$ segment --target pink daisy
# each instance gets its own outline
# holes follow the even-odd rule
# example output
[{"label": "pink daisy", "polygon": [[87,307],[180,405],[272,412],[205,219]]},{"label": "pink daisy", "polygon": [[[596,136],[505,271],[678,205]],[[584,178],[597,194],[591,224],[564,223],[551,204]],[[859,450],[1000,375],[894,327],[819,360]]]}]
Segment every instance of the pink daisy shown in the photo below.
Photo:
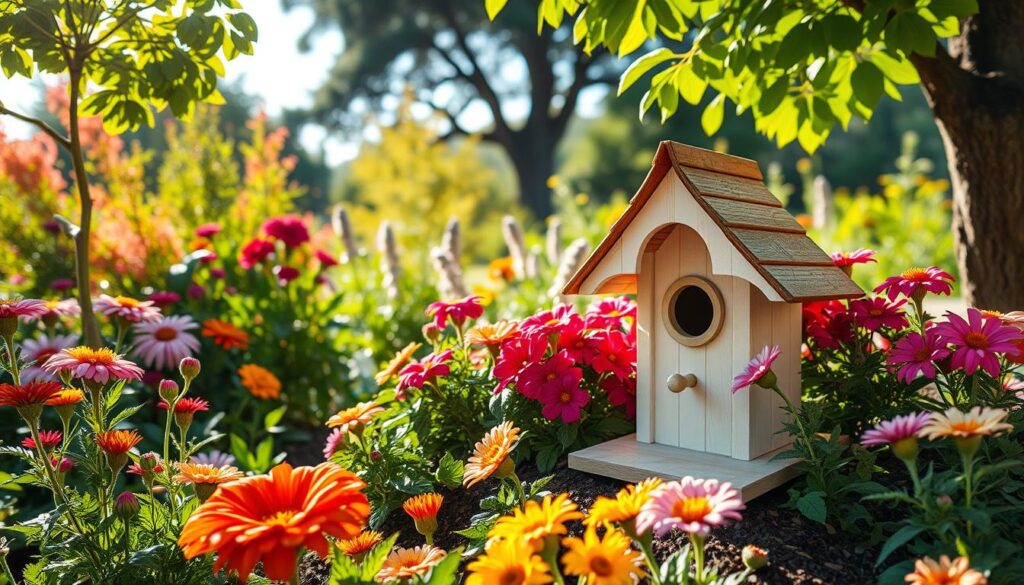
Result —
[{"label": "pink daisy", "polygon": [[935,362],[946,358],[950,353],[944,342],[936,335],[933,327],[922,337],[919,333],[913,332],[898,340],[890,353],[888,363],[900,366],[897,373],[898,379],[909,385],[921,373],[929,379],[934,379],[936,374]]},{"label": "pink daisy", "polygon": [[480,296],[473,295],[451,302],[438,301],[430,304],[425,313],[433,319],[433,324],[439,329],[444,330],[449,318],[458,329],[468,319],[477,319],[482,315],[484,310]]},{"label": "pink daisy", "polygon": [[278,280],[278,285],[285,286],[296,279],[300,276],[300,271],[294,267],[279,265],[273,268],[272,271],[275,276]]},{"label": "pink daisy", "polygon": [[160,320],[162,311],[151,301],[142,301],[129,297],[122,296],[112,297],[102,293],[93,304],[96,311],[108,316],[120,318],[130,323],[148,323]]},{"label": "pink daisy", "polygon": [[861,440],[862,446],[876,446],[894,443],[907,438],[916,437],[919,432],[931,419],[932,414],[924,411],[912,414],[897,416],[890,420],[881,422],[873,428],[863,433]]},{"label": "pink daisy", "polygon": [[927,291],[936,294],[950,295],[952,291],[953,276],[935,266],[926,269],[918,268],[911,268],[896,276],[891,276],[874,289],[875,294],[885,292],[889,299],[893,300],[900,294],[920,300]]},{"label": "pink daisy", "polygon": [[410,363],[399,372],[399,380],[397,391],[400,397],[404,397],[405,390],[409,388],[420,388],[426,383],[437,377],[450,374],[450,367],[446,364],[453,358],[453,351],[449,349],[437,354],[430,354],[418,362]]},{"label": "pink daisy", "polygon": [[772,374],[769,386],[775,384],[774,375],[771,370],[771,366],[781,353],[780,347],[776,345],[771,347],[766,346],[763,350],[748,363],[744,370],[734,377],[731,389],[733,393],[750,386],[753,384],[759,384],[768,374]]},{"label": "pink daisy", "polygon": [[573,423],[580,419],[581,411],[591,400],[589,393],[581,387],[582,371],[578,368],[570,368],[563,371],[555,378],[544,385],[543,392],[540,397],[543,404],[542,411],[543,416],[549,420],[561,419],[564,423]]},{"label": "pink daisy", "polygon": [[75,287],[75,282],[73,279],[65,278],[60,278],[52,281],[49,286],[53,290],[59,292],[65,292],[70,290]]},{"label": "pink daisy", "polygon": [[185,357],[191,357],[199,351],[200,344],[197,338],[187,331],[196,329],[200,326],[189,316],[185,315],[166,316],[159,322],[135,324],[134,329],[134,342],[133,353],[146,365],[157,370],[162,370],[175,366]]},{"label": "pink daisy", "polygon": [[288,249],[293,249],[310,240],[310,236],[307,228],[302,218],[294,215],[287,215],[267,219],[262,226],[262,230],[264,234],[277,240],[283,242]]},{"label": "pink daisy", "polygon": [[81,310],[76,299],[71,298],[69,299],[58,299],[46,301],[44,304],[47,310],[41,317],[56,317],[75,316],[80,314]]},{"label": "pink daisy", "polygon": [[596,353],[594,346],[587,334],[587,328],[582,317],[576,314],[572,314],[560,330],[558,334],[557,343],[558,350],[565,352],[576,364],[590,364]]},{"label": "pink daisy", "polygon": [[47,312],[47,308],[42,300],[34,299],[4,299],[0,298],[0,319],[22,318],[29,319],[38,318]]},{"label": "pink daisy", "polygon": [[148,297],[148,299],[158,306],[165,307],[175,304],[181,301],[181,297],[178,293],[171,291],[158,291],[151,293]]},{"label": "pink daisy", "polygon": [[850,310],[859,326],[873,331],[885,327],[896,329],[904,329],[907,325],[907,321],[900,307],[906,303],[905,298],[893,303],[882,297],[875,297],[868,299],[859,299],[850,302]]},{"label": "pink daisy", "polygon": [[106,348],[94,349],[84,346],[79,346],[72,348],[65,349],[49,358],[43,367],[45,371],[55,374],[65,371],[69,371],[73,377],[79,378],[100,384],[104,384],[111,380],[141,380],[144,371],[132,362]]},{"label": "pink daisy", "polygon": [[850,267],[856,264],[863,264],[871,262],[878,262],[874,257],[876,251],[869,249],[862,248],[851,252],[833,252],[830,256],[836,266],[842,268]]},{"label": "pink daisy", "polygon": [[239,253],[239,265],[244,269],[250,269],[256,265],[265,261],[273,254],[275,250],[273,242],[258,238],[254,238],[245,244]]},{"label": "pink daisy", "polygon": [[[40,430],[39,433],[41,442],[43,447],[46,451],[50,451],[62,443],[62,432],[58,430]],[[33,437],[29,436],[22,439],[21,445],[28,449],[37,449],[37,444]]]},{"label": "pink daisy", "polygon": [[946,312],[947,321],[934,326],[935,332],[943,342],[955,346],[951,359],[951,366],[955,368],[963,368],[966,374],[971,375],[981,368],[994,377],[998,377],[1000,368],[997,353],[1016,352],[1016,341],[1020,340],[1024,335],[1020,330],[1002,324],[1001,319],[994,317],[986,317],[979,309],[967,308],[967,321],[958,315]]},{"label": "pink daisy", "polygon": [[78,335],[56,335],[51,337],[45,334],[33,339],[25,339],[22,343],[22,359],[32,364],[21,371],[21,379],[23,383],[40,380],[53,380],[54,376],[43,369],[43,365],[54,355],[65,349],[73,347],[78,343]]},{"label": "pink daisy", "polygon": [[738,491],[732,488],[730,482],[722,483],[714,479],[698,479],[688,476],[678,481],[663,484],[652,492],[649,500],[641,509],[636,520],[636,530],[639,535],[651,530],[658,535],[663,535],[673,529],[678,529],[686,533],[706,536],[712,528],[726,524],[730,520],[741,520],[741,512],[745,507]]},{"label": "pink daisy", "polygon": [[343,430],[342,428],[335,428],[327,437],[323,451],[324,459],[330,459],[337,450],[342,447],[349,432]]}]

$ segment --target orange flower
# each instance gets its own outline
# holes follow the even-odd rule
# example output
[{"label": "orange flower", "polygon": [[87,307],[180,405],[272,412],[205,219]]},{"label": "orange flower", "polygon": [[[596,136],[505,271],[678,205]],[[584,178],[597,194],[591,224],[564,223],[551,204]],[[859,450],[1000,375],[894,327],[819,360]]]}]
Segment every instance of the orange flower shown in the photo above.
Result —
[{"label": "orange flower", "polygon": [[66,388],[61,390],[48,399],[45,404],[49,406],[65,406],[78,404],[84,400],[84,394],[81,390],[70,388]]},{"label": "orange flower", "polygon": [[968,558],[960,557],[952,561],[944,554],[939,561],[928,558],[920,559],[915,562],[915,568],[914,572],[905,576],[905,582],[914,585],[987,585],[987,578],[978,571],[970,568]]},{"label": "orange flower", "polygon": [[200,501],[206,501],[216,490],[218,485],[235,481],[244,477],[244,474],[235,467],[226,465],[222,466],[185,462],[179,462],[174,464],[178,472],[173,478],[174,482],[181,484],[192,484]]},{"label": "orange flower", "polygon": [[403,509],[414,521],[417,531],[426,538],[428,544],[432,544],[433,536],[437,529],[437,516],[444,499],[442,495],[435,493],[415,495],[403,502]]},{"label": "orange flower", "polygon": [[268,370],[260,366],[253,364],[248,364],[240,367],[237,373],[240,376],[242,385],[255,397],[265,400],[279,398],[281,389],[281,383],[276,376]]},{"label": "orange flower", "polygon": [[271,580],[286,581],[294,575],[298,553],[303,549],[314,551],[323,559],[329,552],[328,536],[338,539],[352,539],[358,536],[371,510],[367,498],[361,491],[366,486],[357,476],[333,463],[323,463],[315,467],[297,467],[284,463],[273,468],[268,475],[249,477],[224,485],[189,518],[182,530],[178,543],[188,560],[214,551],[218,554],[213,570],[225,569],[236,574],[245,582],[258,561],[262,561],[266,576]]},{"label": "orange flower", "polygon": [[504,341],[515,335],[518,331],[518,323],[500,320],[493,324],[479,324],[469,330],[466,335],[467,340],[473,345],[484,346],[489,348],[499,346]]},{"label": "orange flower", "polygon": [[584,522],[587,526],[598,527],[605,524],[616,524],[635,520],[641,509],[650,499],[650,494],[663,483],[660,478],[648,478],[634,485],[630,485],[618,492],[614,498],[600,496],[593,503]]},{"label": "orange flower", "polygon": [[499,477],[504,477],[514,471],[514,463],[508,457],[517,444],[519,429],[513,426],[512,421],[507,421],[490,430],[481,441],[476,443],[474,453],[469,459],[466,465],[463,482],[466,487],[470,487],[486,479],[497,472]]},{"label": "orange flower", "polygon": [[97,444],[106,454],[116,456],[126,454],[139,443],[142,441],[142,437],[136,430],[112,430],[98,433],[97,432],[96,439]]},{"label": "orange flower", "polygon": [[342,435],[346,435],[350,432],[355,432],[358,428],[372,420],[373,416],[385,410],[375,402],[362,402],[350,408],[340,411],[328,419],[327,426],[333,428],[339,428]]},{"label": "orange flower", "polygon": [[21,407],[45,404],[62,390],[63,386],[59,382],[36,381],[21,385],[0,384],[0,406],[8,406]]},{"label": "orange flower", "polygon": [[501,257],[491,261],[488,268],[488,275],[495,280],[509,282],[515,279],[515,271],[512,257]]},{"label": "orange flower", "polygon": [[377,580],[382,582],[401,581],[418,576],[425,576],[438,563],[446,556],[446,552],[429,544],[408,549],[404,548],[398,548],[389,554],[377,576]]},{"label": "orange flower", "polygon": [[395,355],[389,362],[382,371],[375,376],[375,381],[378,385],[382,385],[398,374],[402,367],[407,364],[414,354],[423,344],[413,342],[409,344]]},{"label": "orange flower", "polygon": [[215,343],[225,349],[231,349],[236,348],[242,350],[248,349],[249,338],[248,334],[241,329],[227,322],[215,319],[207,319],[203,324],[201,332],[202,336],[212,337]]},{"label": "orange flower", "polygon": [[341,552],[352,558],[359,559],[372,549],[383,540],[383,536],[380,532],[369,530],[363,532],[351,539],[345,539],[337,541],[337,545]]}]

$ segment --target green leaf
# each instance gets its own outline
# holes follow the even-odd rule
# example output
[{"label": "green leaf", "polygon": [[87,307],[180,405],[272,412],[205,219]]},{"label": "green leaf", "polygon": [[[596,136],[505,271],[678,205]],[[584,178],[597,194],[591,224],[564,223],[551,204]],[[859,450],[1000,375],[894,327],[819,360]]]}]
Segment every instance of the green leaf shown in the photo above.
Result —
[{"label": "green leaf", "polygon": [[725,99],[722,94],[718,94],[704,110],[701,117],[701,121],[702,127],[708,136],[715,134],[720,128],[723,122],[724,116]]},{"label": "green leaf", "polygon": [[284,405],[267,413],[264,418],[264,429],[269,431],[271,429],[277,426],[283,417],[287,410],[287,406]]},{"label": "green leaf", "polygon": [[862,38],[862,29],[860,23],[851,16],[842,14],[831,14],[824,22],[826,36],[830,44],[836,49],[840,51],[851,51],[856,49],[860,45]]},{"label": "green leaf", "polygon": [[462,483],[464,472],[464,465],[463,461],[455,459],[450,453],[445,453],[439,462],[437,471],[435,475],[438,482],[447,487],[454,489],[460,487]]},{"label": "green leaf", "polygon": [[652,51],[638,58],[625,70],[620,78],[618,89],[618,95],[622,94],[646,73],[659,64],[673,58],[676,55],[669,49],[663,47]]},{"label": "green leaf", "polygon": [[827,516],[827,511],[826,504],[823,497],[823,492],[815,491],[803,495],[796,501],[796,506],[801,513],[807,518],[820,523],[825,523]]},{"label": "green leaf", "polygon": [[803,59],[805,59],[810,51],[810,29],[806,26],[796,26],[791,29],[782,40],[775,56],[775,66],[784,69],[788,69]]},{"label": "green leaf", "polygon": [[425,585],[448,585],[456,582],[456,574],[459,568],[462,558],[462,549],[461,547],[449,552],[437,565],[432,568],[428,577],[425,581]]},{"label": "green leaf", "polygon": [[851,83],[856,99],[867,107],[872,109],[876,106],[880,99],[883,91],[883,75],[880,69],[871,62],[865,61],[858,64],[851,77]]},{"label": "green leaf", "polygon": [[500,13],[507,3],[508,0],[485,0],[485,7],[489,19],[492,20]]},{"label": "green leaf", "polygon": [[876,561],[875,566],[879,566],[896,550],[911,540],[923,531],[923,527],[909,525],[904,526],[890,537],[882,548]]}]

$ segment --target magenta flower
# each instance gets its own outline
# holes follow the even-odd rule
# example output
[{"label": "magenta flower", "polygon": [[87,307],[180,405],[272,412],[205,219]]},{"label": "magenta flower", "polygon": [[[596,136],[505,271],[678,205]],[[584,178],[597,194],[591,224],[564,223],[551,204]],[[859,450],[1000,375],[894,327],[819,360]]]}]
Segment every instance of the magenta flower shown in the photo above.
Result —
[{"label": "magenta flower", "polygon": [[258,238],[254,238],[244,245],[239,254],[239,265],[244,269],[250,269],[254,266],[267,260],[274,251],[274,244],[270,241]]},{"label": "magenta flower", "polygon": [[861,248],[851,252],[833,252],[830,256],[836,266],[842,268],[850,267],[856,264],[863,264],[871,262],[877,262],[874,256],[876,252],[870,249]]},{"label": "magenta flower", "polygon": [[289,284],[300,276],[300,272],[297,268],[289,266],[277,265],[272,270],[273,274],[277,277],[279,285],[284,286]]},{"label": "magenta flower", "polygon": [[624,379],[613,376],[604,377],[599,384],[603,390],[607,393],[609,403],[615,406],[619,406],[624,407],[627,418],[634,419],[636,415],[636,385],[637,383],[635,375]]},{"label": "magenta flower", "polygon": [[591,338],[586,335],[587,331],[583,318],[573,312],[566,320],[558,334],[557,343],[558,350],[564,352],[577,364],[590,364],[597,353]]},{"label": "magenta flower", "polygon": [[163,315],[153,301],[142,301],[129,297],[122,296],[112,297],[102,293],[99,298],[93,302],[94,310],[110,317],[120,318],[129,323],[146,323],[159,321]]},{"label": "magenta flower", "polygon": [[934,328],[927,330],[924,337],[914,331],[897,341],[890,353],[888,360],[890,364],[900,366],[897,373],[898,379],[909,385],[921,373],[929,379],[934,379],[936,375],[935,363],[949,356],[950,352],[943,341],[935,333]]},{"label": "magenta flower", "polygon": [[440,330],[444,330],[450,318],[455,327],[460,328],[469,319],[477,319],[482,315],[484,310],[480,296],[471,295],[464,298],[450,302],[438,301],[430,304],[426,311],[427,316],[433,317],[433,324]]},{"label": "magenta flower", "polygon": [[922,298],[927,291],[936,294],[950,295],[952,291],[951,283],[954,279],[952,275],[934,266],[925,269],[919,268],[911,268],[896,276],[891,276],[874,289],[875,294],[885,292],[889,300],[894,300],[899,294],[918,299]]},{"label": "magenta flower", "polygon": [[904,312],[899,308],[907,302],[904,298],[896,302],[889,301],[882,297],[875,297],[868,299],[859,299],[850,302],[850,311],[854,316],[856,323],[862,327],[873,331],[885,327],[896,329],[903,329],[908,325]]},{"label": "magenta flower", "polygon": [[714,479],[698,479],[688,476],[678,481],[663,484],[652,492],[649,500],[641,509],[636,520],[636,533],[643,534],[650,530],[660,536],[674,529],[678,529],[689,534],[707,535],[713,527],[721,526],[732,520],[741,520],[741,511],[745,508],[738,491],[732,488],[730,482],[722,483]]},{"label": "magenta flower", "polygon": [[925,411],[911,414],[899,416],[880,423],[872,429],[863,433],[861,440],[862,446],[877,446],[895,443],[901,440],[917,436],[920,431],[931,419],[932,414]]},{"label": "magenta flower", "polygon": [[635,321],[637,308],[636,303],[628,297],[623,296],[619,297],[604,298],[591,305],[586,315],[587,328],[593,329],[612,328],[623,328],[623,319],[630,319]]},{"label": "magenta flower", "polygon": [[546,353],[548,345],[546,337],[541,335],[529,336],[520,335],[503,343],[493,369],[493,375],[499,382],[495,392],[499,392],[512,383],[517,383],[520,375],[530,364],[540,362]]},{"label": "magenta flower", "polygon": [[22,318],[29,319],[33,319],[41,316],[47,312],[46,304],[42,301],[37,299],[0,299],[0,319]]},{"label": "magenta flower", "polygon": [[334,428],[327,438],[323,450],[324,459],[330,459],[338,449],[344,445],[348,434],[347,430],[340,428]]},{"label": "magenta flower", "polygon": [[49,286],[53,290],[59,292],[65,292],[70,290],[75,287],[75,282],[73,279],[65,278],[60,278],[52,281]]},{"label": "magenta flower", "polygon": [[574,361],[564,352],[559,352],[546,360],[527,363],[523,369],[517,374],[516,389],[526,397],[534,399],[538,398],[543,394],[549,393],[548,384],[560,385],[559,379],[567,372],[571,370],[576,370]]},{"label": "magenta flower", "polygon": [[163,317],[161,321],[150,323],[141,323],[134,326],[134,342],[133,353],[148,367],[161,370],[177,365],[182,359],[193,356],[201,348],[198,339],[187,331],[196,329],[200,326],[189,316],[185,315]]},{"label": "magenta flower", "polygon": [[161,307],[168,307],[181,301],[181,297],[178,293],[171,291],[155,291],[148,296],[148,300]]},{"label": "magenta flower", "polygon": [[339,264],[338,260],[330,254],[322,250],[318,249],[315,252],[315,256],[320,263],[322,268],[327,268],[335,266]]},{"label": "magenta flower", "polygon": [[590,395],[581,385],[583,375],[581,370],[577,368],[567,368],[543,386],[540,398],[543,404],[542,411],[543,416],[549,420],[561,419],[564,423],[573,423],[580,419],[581,411],[590,401]]},{"label": "magenta flower", "polygon": [[440,376],[447,376],[450,372],[450,367],[446,364],[453,358],[453,351],[449,349],[437,354],[432,353],[418,362],[413,362],[405,366],[399,373],[399,382],[397,386],[398,397],[403,397],[407,388],[421,388],[426,383]]},{"label": "magenta flower", "polygon": [[197,237],[208,239],[221,232],[221,226],[217,223],[206,223],[196,228],[194,232]]},{"label": "magenta flower", "polygon": [[636,370],[637,351],[636,346],[630,343],[625,333],[620,330],[603,330],[594,334],[592,338],[595,353],[590,364],[598,374],[610,373],[622,379],[630,377]]},{"label": "magenta flower", "polygon": [[40,317],[45,320],[49,318],[57,319],[61,317],[76,316],[80,314],[81,310],[76,299],[70,298],[69,299],[45,301],[44,305],[48,311]]},{"label": "magenta flower", "polygon": [[556,333],[562,329],[576,313],[573,307],[567,304],[561,304],[550,310],[541,311],[530,316],[523,320],[520,325],[520,331],[529,335],[546,335],[550,333]]},{"label": "magenta flower", "polygon": [[771,347],[766,346],[758,355],[753,358],[741,372],[734,377],[731,389],[733,393],[750,386],[753,384],[759,384],[767,376],[771,373],[770,380],[764,380],[769,387],[775,384],[775,376],[771,369],[773,362],[778,358],[781,353],[780,347],[776,345]]},{"label": "magenta flower", "polygon": [[934,326],[935,332],[943,342],[954,346],[950,365],[955,368],[963,368],[966,374],[970,375],[976,372],[980,366],[993,377],[998,377],[1000,368],[997,354],[1017,351],[1016,342],[1024,337],[1024,333],[1015,328],[1004,325],[1001,320],[995,317],[986,317],[979,309],[967,308],[967,321],[958,315],[947,312],[947,321]]},{"label": "magenta flower", "polygon": [[86,346],[80,346],[72,348],[65,349],[49,358],[43,366],[44,371],[56,374],[66,370],[74,377],[105,385],[109,380],[141,380],[144,371],[132,362],[124,359],[107,348],[93,349]]},{"label": "magenta flower", "polygon": [[294,215],[287,215],[267,219],[262,226],[262,230],[264,234],[277,240],[283,242],[288,249],[293,249],[310,240],[309,232],[302,218]]},{"label": "magenta flower", "polygon": [[46,381],[53,380],[54,376],[44,370],[42,366],[54,355],[65,349],[76,346],[78,342],[78,336],[73,334],[67,335],[56,335],[52,337],[44,334],[35,339],[25,339],[22,343],[22,359],[32,364],[21,371],[21,383],[28,383],[34,381]]}]

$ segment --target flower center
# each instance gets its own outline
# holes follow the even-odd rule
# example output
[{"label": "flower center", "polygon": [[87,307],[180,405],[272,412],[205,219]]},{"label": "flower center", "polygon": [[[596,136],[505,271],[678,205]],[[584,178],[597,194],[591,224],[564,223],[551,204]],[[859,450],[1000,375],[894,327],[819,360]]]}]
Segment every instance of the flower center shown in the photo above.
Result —
[{"label": "flower center", "polygon": [[85,346],[73,348],[68,350],[68,354],[80,362],[109,365],[114,363],[116,359],[116,354],[111,350],[107,348],[93,349]]},{"label": "flower center", "polygon": [[591,559],[590,564],[591,571],[600,577],[607,577],[613,574],[614,567],[610,561],[605,556],[596,556]]},{"label": "flower center", "polygon": [[130,297],[120,296],[116,296],[115,301],[120,305],[126,307],[136,307],[140,305],[140,301]]},{"label": "flower center", "polygon": [[499,579],[499,585],[522,585],[525,581],[525,571],[521,566],[507,567],[502,573]]},{"label": "flower center", "polygon": [[284,527],[289,525],[292,519],[296,514],[296,512],[291,510],[286,510],[277,512],[271,516],[264,518],[263,523],[269,526],[280,526]]},{"label": "flower center", "polygon": [[877,317],[881,316],[885,312],[881,309],[875,308],[868,310],[868,313],[870,316]]},{"label": "flower center", "polygon": [[158,340],[165,342],[173,340],[177,338],[178,334],[177,330],[171,327],[161,327],[154,332],[153,337]]},{"label": "flower center", "polygon": [[560,395],[560,401],[563,403],[569,403],[571,400],[571,394],[568,392],[562,392]]},{"label": "flower center", "polygon": [[706,496],[701,496],[697,497],[685,497],[677,501],[674,505],[672,511],[672,516],[678,517],[685,522],[695,522],[703,520],[706,515],[712,511],[711,506]]},{"label": "flower center", "polygon": [[932,349],[928,347],[923,347],[915,351],[913,355],[914,361],[930,361],[932,354]]},{"label": "flower center", "polygon": [[991,344],[988,336],[981,332],[971,332],[964,336],[964,341],[967,346],[976,349],[985,349]]},{"label": "flower center", "polygon": [[557,376],[558,375],[554,372],[550,372],[546,374],[546,381],[550,381],[554,380]]},{"label": "flower center", "polygon": [[927,271],[921,268],[910,268],[902,273],[901,277],[905,280],[916,282],[923,282],[929,280]]},{"label": "flower center", "polygon": [[979,422],[974,420],[968,420],[960,422],[950,424],[951,430],[962,432],[968,434],[972,434],[981,426]]}]

